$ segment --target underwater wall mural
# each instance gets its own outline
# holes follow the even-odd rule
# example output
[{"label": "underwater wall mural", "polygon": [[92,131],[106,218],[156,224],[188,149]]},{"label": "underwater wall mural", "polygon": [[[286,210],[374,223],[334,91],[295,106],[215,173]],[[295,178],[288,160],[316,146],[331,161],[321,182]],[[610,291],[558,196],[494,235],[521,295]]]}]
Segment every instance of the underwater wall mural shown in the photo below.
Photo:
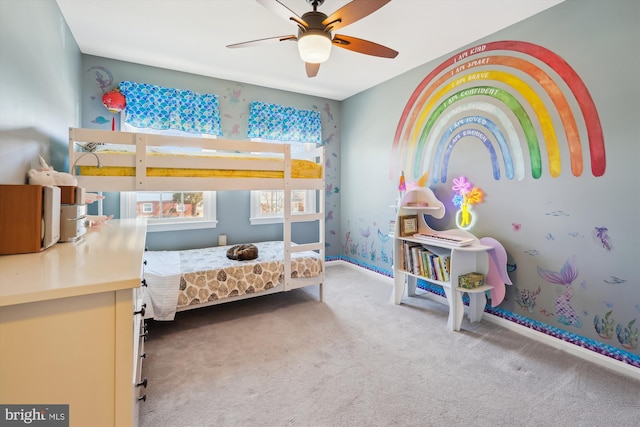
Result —
[{"label": "underwater wall mural", "polygon": [[[547,48],[528,42],[508,40],[481,44],[454,54],[438,65],[422,79],[407,101],[397,124],[391,149],[389,179],[394,183],[407,181],[409,186],[428,174],[428,184],[443,197],[465,177],[450,176],[449,165],[454,152],[466,152],[468,141],[474,140],[477,147],[484,147],[486,172],[494,181],[507,180],[507,185],[518,186],[529,180],[526,191],[531,191],[532,183],[558,178],[562,175],[575,178],[602,178],[606,173],[607,165],[604,134],[596,106],[585,84],[576,71],[560,56]],[[574,239],[582,249],[591,237],[592,245],[609,254],[614,250],[612,234],[606,224],[593,224],[590,229],[557,230],[550,221],[563,221],[575,214],[563,208],[545,210],[536,224],[518,217],[509,218],[504,227],[493,218],[483,224],[485,233],[511,233],[510,249],[520,251],[509,258],[512,274],[521,261],[528,271],[507,296],[508,301],[495,308],[487,306],[487,311],[567,341],[639,366],[637,317],[640,307],[637,300],[634,311],[626,307],[619,311],[620,301],[592,301],[603,290],[597,288],[615,283],[624,284],[627,280],[613,269],[601,285],[592,284],[591,271],[580,272],[579,265],[592,269],[588,253],[562,253],[561,247],[571,247],[566,242]],[[347,257],[367,268],[386,274],[392,270],[392,257],[388,231],[368,218],[350,222],[344,233],[344,252]],[[542,228],[544,223],[548,228],[541,244],[526,246],[532,228]],[[456,218],[456,207],[462,210],[462,204],[455,198],[447,207]],[[442,290],[423,281],[420,286],[438,295]],[[474,167],[474,180],[488,184]],[[547,205],[562,206],[564,200],[548,200]]]},{"label": "underwater wall mural", "polygon": [[[102,66],[92,66],[87,69],[85,73],[91,73],[93,74],[96,86],[99,90],[99,93],[89,93],[89,100],[102,107],[101,100],[102,95],[108,91],[116,87],[116,83],[114,79],[113,74],[109,68]],[[101,115],[96,115],[90,122],[99,125],[106,125],[105,128],[112,126],[112,120],[116,120],[115,116],[108,119]],[[106,109],[98,108],[99,111],[106,111]]]}]

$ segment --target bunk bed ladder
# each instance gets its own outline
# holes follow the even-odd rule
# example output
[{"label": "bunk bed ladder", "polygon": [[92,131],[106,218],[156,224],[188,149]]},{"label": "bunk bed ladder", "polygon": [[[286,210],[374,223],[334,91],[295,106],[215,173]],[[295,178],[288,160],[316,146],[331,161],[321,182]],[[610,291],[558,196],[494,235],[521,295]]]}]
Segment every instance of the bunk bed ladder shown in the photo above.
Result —
[{"label": "bunk bed ladder", "polygon": [[[312,251],[317,251],[321,260],[321,266],[319,288],[319,300],[323,302],[323,295],[325,248],[325,226],[324,221],[325,199],[324,174],[324,150],[320,150],[319,163],[323,165],[322,172],[321,186],[312,188],[316,193],[317,202],[316,207],[316,212],[309,214],[293,215],[291,212],[291,198],[293,190],[297,190],[296,183],[301,181],[291,179],[291,148],[288,144],[283,146],[285,159],[284,166],[284,204],[283,227],[284,262],[284,290],[289,290],[304,286],[304,282],[311,280],[318,282],[318,277],[310,278],[299,277],[295,278],[291,277],[291,258],[293,252]],[[313,221],[318,221],[318,239],[316,243],[294,245],[292,241],[292,224],[295,222],[310,222]]]}]

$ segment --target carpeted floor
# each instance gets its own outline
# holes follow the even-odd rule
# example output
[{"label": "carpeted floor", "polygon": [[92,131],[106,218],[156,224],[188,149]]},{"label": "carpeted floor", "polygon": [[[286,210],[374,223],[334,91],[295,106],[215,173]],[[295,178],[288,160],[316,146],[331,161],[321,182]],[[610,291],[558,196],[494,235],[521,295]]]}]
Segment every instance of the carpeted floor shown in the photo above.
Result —
[{"label": "carpeted floor", "polygon": [[317,301],[318,286],[180,313],[173,322],[150,322],[143,373],[148,378],[147,399],[140,407],[141,427],[252,426],[609,426],[640,426],[640,382],[530,339],[486,321],[470,324],[466,315],[460,333],[446,329],[447,306],[424,297],[403,299],[403,305],[391,304],[392,287],[386,279],[341,264],[327,268],[324,304]]}]

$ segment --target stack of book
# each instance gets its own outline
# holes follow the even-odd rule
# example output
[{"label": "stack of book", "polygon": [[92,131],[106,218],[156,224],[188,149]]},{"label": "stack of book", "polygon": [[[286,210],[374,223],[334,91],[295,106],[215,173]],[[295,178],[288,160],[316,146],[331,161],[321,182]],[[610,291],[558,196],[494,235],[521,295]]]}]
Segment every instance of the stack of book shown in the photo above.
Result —
[{"label": "stack of book", "polygon": [[428,279],[446,282],[450,281],[450,252],[446,250],[440,251],[436,248],[428,248],[418,243],[404,241],[402,247],[400,264],[402,269],[408,272]]}]

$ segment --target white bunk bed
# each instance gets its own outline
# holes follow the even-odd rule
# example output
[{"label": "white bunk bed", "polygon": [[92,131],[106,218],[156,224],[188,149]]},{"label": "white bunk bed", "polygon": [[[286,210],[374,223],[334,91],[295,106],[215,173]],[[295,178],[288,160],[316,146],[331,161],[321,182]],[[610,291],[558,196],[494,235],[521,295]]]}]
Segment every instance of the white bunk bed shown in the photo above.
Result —
[{"label": "white bunk bed", "polygon": [[[251,287],[242,295],[232,292],[223,298],[215,297],[207,301],[191,298],[187,304],[176,307],[177,311],[314,285],[319,285],[319,300],[323,299],[325,244],[324,210],[325,200],[324,148],[318,148],[293,157],[290,145],[234,140],[181,137],[75,128],[71,128],[69,134],[69,172],[77,178],[79,186],[89,191],[186,191],[283,190],[285,197],[281,259],[283,275],[280,281],[272,286]],[[291,190],[314,190],[317,195],[316,213],[291,214]],[[298,244],[291,241],[292,222],[318,222],[318,242]],[[295,268],[301,257],[317,260],[318,265],[306,270],[303,274]],[[174,271],[164,276],[152,274],[161,283],[176,275]],[[210,276],[221,270],[218,266],[211,266]],[[99,147],[94,151],[86,151],[87,146]],[[184,282],[183,272],[179,271],[179,280]],[[211,250],[225,250],[229,247],[218,247]],[[145,277],[148,285],[151,289],[154,285]],[[198,148],[198,153],[189,152]]]}]

